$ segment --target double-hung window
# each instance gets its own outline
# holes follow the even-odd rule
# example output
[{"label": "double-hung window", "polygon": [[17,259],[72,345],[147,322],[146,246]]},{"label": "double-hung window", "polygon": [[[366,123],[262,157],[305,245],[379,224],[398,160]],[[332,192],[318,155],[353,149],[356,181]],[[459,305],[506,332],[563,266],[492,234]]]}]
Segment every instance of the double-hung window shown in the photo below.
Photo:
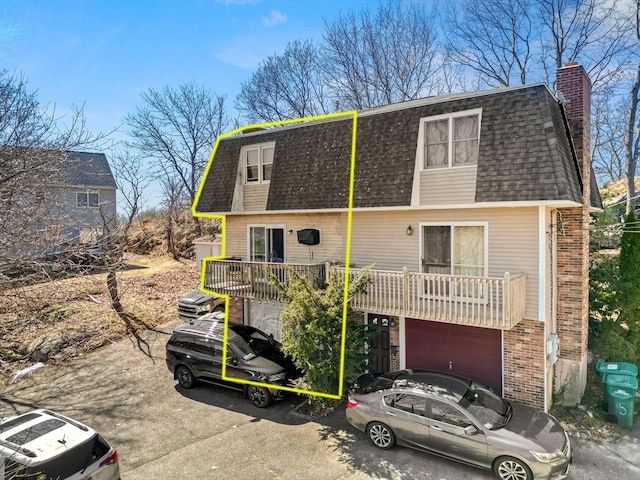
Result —
[{"label": "double-hung window", "polygon": [[480,110],[472,110],[448,115],[444,115],[423,119],[423,169],[457,167],[477,164],[479,148]]},{"label": "double-hung window", "polygon": [[275,142],[263,144],[246,146],[241,151],[241,155],[245,170],[245,183],[250,184],[254,184],[269,183],[273,165]]},{"label": "double-hung window", "polygon": [[84,207],[84,208],[88,207],[95,208],[99,207],[99,193],[81,192],[76,192],[76,203],[77,207]]}]

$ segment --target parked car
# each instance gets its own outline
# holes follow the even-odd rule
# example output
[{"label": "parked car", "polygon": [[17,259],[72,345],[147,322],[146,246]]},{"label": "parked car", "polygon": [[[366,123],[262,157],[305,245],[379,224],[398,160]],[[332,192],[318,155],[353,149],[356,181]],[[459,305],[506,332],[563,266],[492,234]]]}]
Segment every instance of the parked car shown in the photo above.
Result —
[{"label": "parked car", "polygon": [[201,316],[217,311],[224,312],[225,304],[224,299],[204,293],[199,288],[195,288],[182,296],[178,301],[177,306],[178,316],[185,322],[196,319]]},{"label": "parked car", "polygon": [[295,380],[303,375],[303,371],[297,367],[291,358],[282,351],[282,344],[276,340],[271,334],[268,334],[257,328],[247,325],[231,322],[229,322],[229,329],[243,338],[259,356],[266,358],[283,367],[287,373],[287,380]]},{"label": "parked car", "polygon": [[556,419],[545,413],[524,405],[508,401],[470,379],[441,372],[414,369],[391,372],[376,376],[368,374],[359,377],[349,393],[346,414],[349,423],[365,433],[374,445],[382,449],[389,449],[397,444],[433,453],[464,463],[491,470],[502,480],[566,479],[572,456],[569,437]]},{"label": "parked car", "polygon": [[80,479],[103,480],[120,480],[118,452],[100,435],[96,431],[80,422],[49,410],[41,409],[0,420],[0,479],[40,480],[76,480]]},{"label": "parked car", "polygon": [[181,325],[174,330],[166,346],[166,360],[167,366],[182,387],[187,389],[194,387],[197,381],[203,381],[241,390],[257,406],[261,408],[269,406],[274,400],[282,397],[282,390],[277,387],[287,385],[289,372],[282,366],[256,352],[248,342],[231,328],[227,333],[227,341],[226,376],[238,379],[273,384],[273,387],[250,385],[224,380],[222,374],[224,322],[224,312],[214,312]]}]

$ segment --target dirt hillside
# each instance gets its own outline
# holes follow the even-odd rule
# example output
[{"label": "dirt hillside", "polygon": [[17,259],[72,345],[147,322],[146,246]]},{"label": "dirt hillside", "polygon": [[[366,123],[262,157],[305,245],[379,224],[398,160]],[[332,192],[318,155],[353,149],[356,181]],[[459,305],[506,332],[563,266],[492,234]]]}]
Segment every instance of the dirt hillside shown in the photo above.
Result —
[{"label": "dirt hillside", "polygon": [[126,267],[117,274],[121,301],[127,315],[118,315],[111,308],[107,290],[105,273],[94,274],[37,284],[8,291],[0,298],[0,384],[10,382],[16,372],[40,361],[52,364],[64,361],[125,336],[176,318],[176,301],[182,294],[197,286],[199,278],[194,260],[177,261],[167,256],[125,254]]}]

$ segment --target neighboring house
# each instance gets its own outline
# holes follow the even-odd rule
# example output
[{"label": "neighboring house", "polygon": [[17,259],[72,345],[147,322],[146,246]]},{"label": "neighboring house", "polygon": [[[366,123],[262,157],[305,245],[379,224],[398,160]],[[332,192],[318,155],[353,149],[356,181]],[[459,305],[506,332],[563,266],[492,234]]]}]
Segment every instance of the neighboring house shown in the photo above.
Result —
[{"label": "neighboring house", "polygon": [[64,178],[61,185],[56,190],[62,221],[59,227],[61,235],[75,243],[90,244],[99,240],[116,226],[116,184],[105,154],[101,153],[71,152],[66,152],[68,168],[64,172]]},{"label": "neighboring house", "polygon": [[[373,264],[367,293],[353,298],[353,306],[364,312],[364,321],[379,333],[370,346],[376,355],[371,371],[418,367],[441,369],[475,378],[508,397],[548,410],[554,392],[562,392],[565,404],[579,403],[586,380],[588,313],[588,232],[590,208],[600,208],[600,199],[591,174],[589,152],[590,82],[582,66],[570,64],[558,71],[558,87],[563,103],[543,84],[427,98],[358,112],[350,264],[351,275]],[[318,278],[326,274],[326,261],[343,273],[346,254],[350,164],[353,118],[345,117],[277,127],[221,139],[195,205],[195,214],[225,214],[226,260],[207,260],[204,282],[207,289],[231,295],[231,313],[278,336],[278,313],[282,308],[277,292],[267,284],[266,269],[285,279],[287,267]]]},{"label": "neighboring house", "polygon": [[75,244],[95,244],[116,227],[116,184],[105,154],[10,147],[3,147],[0,151],[9,165],[29,164],[39,165],[33,171],[31,178],[25,177],[23,186],[10,188],[5,186],[3,192],[3,205],[11,211],[18,213],[9,228],[18,241],[13,241],[13,254],[32,256],[39,256],[56,251],[60,246]]}]

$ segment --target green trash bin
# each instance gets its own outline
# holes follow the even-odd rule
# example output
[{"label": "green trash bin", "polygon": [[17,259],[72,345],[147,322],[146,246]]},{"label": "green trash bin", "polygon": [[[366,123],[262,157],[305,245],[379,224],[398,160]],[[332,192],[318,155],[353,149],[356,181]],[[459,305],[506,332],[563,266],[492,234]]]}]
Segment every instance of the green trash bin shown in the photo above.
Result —
[{"label": "green trash bin", "polygon": [[618,374],[608,374],[604,380],[605,388],[608,394],[615,390],[623,390],[629,394],[634,396],[638,389],[638,379],[633,376]]},{"label": "green trash bin", "polygon": [[630,394],[624,390],[620,389],[621,390],[614,390],[609,392],[608,407],[608,413],[615,415],[617,421],[619,425],[627,427],[633,427],[634,401],[635,394]]},{"label": "green trash bin", "polygon": [[600,375],[603,382],[605,382],[607,375],[612,374],[619,374],[637,377],[638,373],[638,367],[635,363],[619,362],[606,362],[598,361],[596,364],[596,369]]},{"label": "green trash bin", "polygon": [[[638,390],[638,379],[633,376],[617,374],[607,374],[604,380],[604,404],[609,405],[610,403],[612,392],[617,391],[624,391],[633,398]],[[610,411],[609,413],[614,413]]]}]

